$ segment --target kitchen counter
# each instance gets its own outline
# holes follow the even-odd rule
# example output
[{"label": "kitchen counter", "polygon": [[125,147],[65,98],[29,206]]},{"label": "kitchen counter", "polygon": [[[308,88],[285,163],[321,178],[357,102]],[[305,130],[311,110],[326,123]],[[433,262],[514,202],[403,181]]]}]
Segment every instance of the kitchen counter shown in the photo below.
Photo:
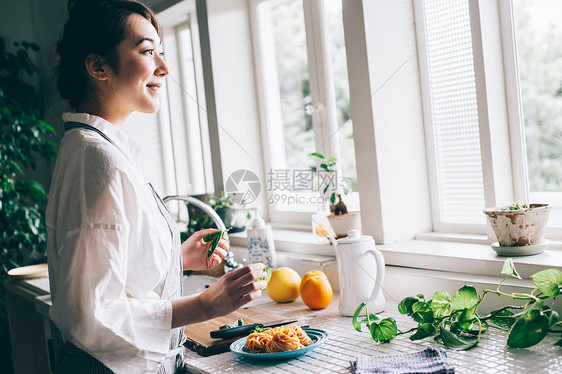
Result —
[{"label": "kitchen counter", "polygon": [[[316,311],[310,310],[299,297],[295,302],[282,304],[273,302],[265,294],[248,305],[288,317],[295,316],[305,318],[303,322],[311,327],[325,330],[328,334],[328,338],[324,343],[308,354],[293,360],[278,362],[257,362],[244,359],[230,352],[207,357],[203,357],[186,349],[185,361],[190,372],[199,373],[350,373],[349,361],[360,355],[371,356],[375,355],[405,353],[421,351],[428,345],[439,346],[430,339],[413,342],[409,340],[410,334],[403,335],[386,344],[375,343],[366,329],[361,333],[354,330],[351,323],[351,317],[344,317],[338,314],[338,294],[334,294],[334,299],[327,309]],[[456,369],[456,373],[483,373],[498,374],[529,373],[562,373],[562,348],[552,345],[560,338],[560,334],[550,334],[538,345],[525,349],[515,349],[506,347],[507,334],[497,329],[490,329],[482,338],[478,346],[468,351],[447,350],[449,356]],[[45,336],[40,339],[52,339],[47,316],[50,298],[47,278],[7,282],[9,294],[29,303],[29,309],[33,308],[38,318],[45,322]],[[396,303],[390,300],[381,317],[393,317],[402,331],[415,327],[415,323],[408,317],[398,313]],[[15,333],[23,328],[33,329],[21,336],[31,336],[32,331],[38,332],[41,328],[30,323],[31,317],[30,310],[28,314],[13,313],[12,317],[22,315],[26,322],[17,320],[11,331]],[[29,355],[29,339],[21,340],[22,354]],[[50,370],[22,369],[17,372],[49,373]],[[37,367],[48,367],[49,358],[37,363]],[[26,367],[35,360],[26,360],[22,357],[20,363]],[[37,348],[45,350],[50,344]]]},{"label": "kitchen counter", "polygon": [[[186,351],[186,364],[189,370],[194,373],[351,373],[349,361],[358,356],[370,356],[388,354],[408,353],[422,350],[429,345],[439,346],[430,339],[412,342],[408,339],[411,334],[400,335],[388,344],[379,344],[373,341],[366,327],[361,334],[352,327],[351,317],[343,317],[337,313],[338,301],[336,295],[328,308],[318,311],[311,310],[299,299],[291,303],[283,304],[268,302],[255,306],[268,311],[287,316],[313,317],[303,321],[311,327],[325,330],[328,334],[328,340],[307,355],[292,360],[279,362],[263,362],[247,360],[229,352],[204,358],[191,351]],[[497,329],[490,329],[482,338],[478,346],[468,351],[447,350],[448,356],[454,365],[456,373],[483,373],[498,374],[529,373],[553,373],[562,372],[562,348],[552,345],[561,337],[557,334],[550,334],[538,345],[525,349],[515,349],[506,347],[507,334]],[[396,303],[389,302],[385,311],[380,315],[384,318],[389,317],[396,319],[399,329],[404,331],[417,325],[410,318],[398,313]]]}]

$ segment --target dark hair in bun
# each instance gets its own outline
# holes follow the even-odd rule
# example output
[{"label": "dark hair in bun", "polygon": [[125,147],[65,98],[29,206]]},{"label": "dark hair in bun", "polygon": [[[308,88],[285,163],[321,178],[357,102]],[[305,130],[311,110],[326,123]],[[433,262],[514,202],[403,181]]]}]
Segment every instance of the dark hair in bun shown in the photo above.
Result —
[{"label": "dark hair in bun", "polygon": [[57,45],[58,60],[57,75],[57,86],[62,99],[68,99],[70,107],[75,109],[84,98],[87,91],[87,73],[85,67],[85,60],[88,55],[93,54],[105,57],[109,62],[112,68],[118,69],[115,48],[118,44],[127,38],[128,34],[127,18],[132,14],[139,14],[152,23],[158,33],[159,26],[153,11],[145,5],[135,0],[70,0],[68,4],[69,18],[66,22],[62,36]]}]

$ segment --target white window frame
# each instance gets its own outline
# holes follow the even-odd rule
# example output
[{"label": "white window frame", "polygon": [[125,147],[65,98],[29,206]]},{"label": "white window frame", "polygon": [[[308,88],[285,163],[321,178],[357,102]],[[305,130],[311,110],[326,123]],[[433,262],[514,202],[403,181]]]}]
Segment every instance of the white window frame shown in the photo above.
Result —
[{"label": "white window frame", "polygon": [[[304,0],[303,6],[306,34],[311,105],[313,109],[312,118],[316,148],[314,151],[341,159],[338,140],[336,134],[338,129],[334,88],[332,76],[330,75],[331,67],[329,48],[325,36],[327,32],[327,26],[324,6],[322,0]],[[254,55],[260,119],[262,126],[262,138],[264,153],[265,176],[271,170],[286,168],[280,160],[284,160],[285,151],[282,143],[277,140],[283,138],[283,129],[280,114],[276,64],[270,62],[274,56],[274,52],[265,38],[271,37],[271,30],[267,22],[260,20],[258,5],[269,0],[249,0],[250,18],[254,48]],[[274,204],[267,204],[269,221],[279,226],[286,227],[304,228],[310,226],[310,212],[291,211],[277,208]],[[341,169],[336,173],[341,176]]]},{"label": "white window frame", "polygon": [[[166,61],[171,71],[176,72],[177,76],[167,76],[166,92],[162,96],[161,109],[158,113],[158,118],[161,124],[163,135],[162,151],[165,157],[166,179],[166,194],[205,194],[213,191],[213,180],[211,154],[208,121],[205,102],[205,92],[199,31],[197,22],[196,5],[194,0],[184,0],[159,13],[158,17],[162,30]],[[184,74],[189,67],[181,62],[180,53],[180,32],[189,28],[191,37],[191,52],[193,56],[193,71],[188,73],[195,75],[195,84],[191,91],[182,84]],[[198,123],[191,123],[189,109],[194,109],[194,105],[185,105],[191,101],[195,101],[195,109]],[[200,174],[195,175],[195,169],[203,170],[204,179],[193,186],[192,181],[196,180]]]}]

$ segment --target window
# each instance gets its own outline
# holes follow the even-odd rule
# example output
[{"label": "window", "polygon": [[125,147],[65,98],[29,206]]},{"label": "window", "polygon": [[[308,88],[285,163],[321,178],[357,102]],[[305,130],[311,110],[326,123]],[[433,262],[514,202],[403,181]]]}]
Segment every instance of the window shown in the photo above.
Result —
[{"label": "window", "polygon": [[[143,167],[147,179],[153,183],[157,191],[163,195],[195,195],[213,192],[213,181],[205,100],[198,31],[194,1],[183,1],[157,14],[162,27],[162,40],[165,58],[170,70],[161,99],[161,109],[154,115],[135,114],[136,118],[124,129],[143,146]],[[149,131],[137,131],[135,126],[142,126]]]},{"label": "window", "polygon": [[[253,2],[253,34],[256,47],[257,76],[261,109],[264,126],[264,144],[269,202],[269,213],[271,221],[310,223],[309,214],[298,215],[294,212],[311,212],[316,210],[314,184],[307,190],[295,188],[294,173],[310,169],[316,162],[309,154],[313,152],[319,152],[327,156],[335,156],[339,161],[338,176],[355,178],[355,152],[349,110],[349,92],[342,18],[341,2],[336,0],[269,0]],[[291,203],[291,196],[300,198],[300,203]]]},{"label": "window", "polygon": [[537,2],[521,0],[513,0],[513,23],[515,31],[525,134],[527,166],[528,165],[530,201],[551,203],[553,209],[548,220],[551,226],[562,227],[562,149],[560,142],[562,131],[562,25],[558,16],[562,11],[562,3],[554,0]]},{"label": "window", "polygon": [[434,226],[438,232],[450,224],[464,225],[481,225],[485,223],[482,211],[485,207],[477,100],[469,6],[467,1],[453,1],[423,0],[419,9],[419,57],[421,69],[421,79],[424,92],[424,108],[426,115],[426,130],[433,196]]}]

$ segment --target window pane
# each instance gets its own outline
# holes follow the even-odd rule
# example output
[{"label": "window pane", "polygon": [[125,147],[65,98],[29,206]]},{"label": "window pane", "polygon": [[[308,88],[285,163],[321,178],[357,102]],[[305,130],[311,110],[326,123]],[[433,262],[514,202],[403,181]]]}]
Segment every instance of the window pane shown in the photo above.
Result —
[{"label": "window pane", "polygon": [[562,148],[559,143],[562,130],[562,27],[560,21],[560,15],[562,11],[562,2],[555,0],[530,1],[516,0],[514,4],[514,11],[521,87],[524,115],[530,189],[535,192],[554,191],[562,191]]},{"label": "window pane", "polygon": [[468,0],[425,0],[423,4],[423,18],[424,40],[426,61],[421,62],[427,66],[427,76],[422,76],[426,81],[427,92],[424,92],[426,109],[431,113],[431,130],[434,152],[436,179],[433,188],[437,189],[441,223],[480,224],[485,223],[482,211],[485,207],[480,149],[477,107]]},{"label": "window pane", "polygon": [[553,204],[553,209],[549,221],[550,225],[562,227],[562,155],[562,148],[559,141],[562,135],[562,25],[559,18],[562,13],[562,3],[558,0],[526,1],[514,0],[514,19],[520,75],[520,81],[523,109],[530,195],[531,202],[543,202]]},{"label": "window pane", "polygon": [[295,169],[312,164],[308,154],[315,149],[311,115],[306,114],[305,107],[311,102],[308,77],[308,68],[306,38],[302,0],[288,1],[271,1],[271,16],[278,76],[281,111],[283,129],[286,167],[290,169]]},{"label": "window pane", "polygon": [[344,177],[348,177],[356,179],[356,173],[355,150],[353,138],[353,128],[351,120],[349,90],[345,44],[343,27],[342,8],[341,0],[325,0],[326,13],[329,33],[328,37],[328,41],[330,49],[330,56],[336,103],[338,135],[338,140],[340,145],[341,159],[341,165],[344,172]]}]

